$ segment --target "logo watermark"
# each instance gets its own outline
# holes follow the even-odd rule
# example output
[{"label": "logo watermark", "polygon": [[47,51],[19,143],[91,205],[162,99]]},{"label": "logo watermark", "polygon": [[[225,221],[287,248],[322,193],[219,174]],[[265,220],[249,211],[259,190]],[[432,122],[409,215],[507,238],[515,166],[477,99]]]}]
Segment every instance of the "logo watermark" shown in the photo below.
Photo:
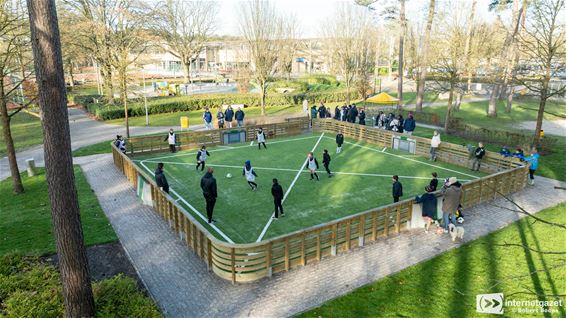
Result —
[{"label": "logo watermark", "polygon": [[528,314],[534,314],[549,313],[556,314],[560,312],[560,307],[564,307],[563,300],[539,300],[535,299],[527,300],[504,300],[504,296],[503,293],[493,293],[491,294],[480,294],[476,295],[476,310],[478,313],[495,314],[504,314],[505,309],[513,313]]}]

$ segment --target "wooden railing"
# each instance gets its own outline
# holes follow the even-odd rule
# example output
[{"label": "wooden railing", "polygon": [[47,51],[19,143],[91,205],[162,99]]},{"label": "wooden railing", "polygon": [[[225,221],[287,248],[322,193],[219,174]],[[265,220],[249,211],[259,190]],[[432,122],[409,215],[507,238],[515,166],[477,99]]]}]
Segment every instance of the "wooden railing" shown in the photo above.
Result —
[{"label": "wooden railing", "polygon": [[[416,154],[426,157],[430,157],[430,139],[416,136],[411,136],[377,128],[330,119],[317,119],[313,121],[313,131],[323,131],[335,133],[341,130],[346,137],[368,142],[383,147],[391,147],[393,136],[403,136],[416,140]],[[454,164],[460,166],[469,167],[471,164],[468,149],[464,146],[442,142],[437,151],[437,155],[438,161]],[[480,171],[488,173],[492,173],[501,171],[520,166],[521,162],[517,158],[511,157],[504,157],[497,153],[487,151],[482,161]]]},{"label": "wooden railing", "polygon": [[[399,233],[409,226],[415,201],[410,199],[362,212],[329,222],[259,242],[247,244],[232,244],[221,241],[215,237],[198,221],[171,197],[159,189],[152,177],[135,165],[129,157],[112,145],[114,164],[125,174],[132,185],[137,186],[138,177],[143,178],[151,188],[152,200],[156,213],[160,214],[191,250],[207,264],[209,270],[217,275],[234,283],[255,281],[274,274],[287,271],[349,250],[390,235]],[[521,166],[463,184],[464,197],[462,203],[466,208],[497,198],[498,193],[507,194],[521,190],[525,186],[528,167]],[[341,129],[351,137],[358,133],[359,138],[368,138],[370,142],[379,141],[390,143],[384,134],[375,134],[365,130],[355,129],[347,125],[333,125],[324,121],[315,121],[315,129],[323,129],[330,132],[334,126]]]},{"label": "wooden railing", "polygon": [[[247,125],[241,128],[237,128],[217,129],[201,131],[184,131],[176,132],[178,150],[196,147],[202,145],[219,145],[224,144],[223,137],[224,133],[234,131],[245,131],[247,140],[255,140],[257,130],[261,127],[265,132],[268,138],[277,138],[301,134],[309,131],[309,119],[305,117],[288,118],[285,122],[263,124],[259,125]],[[161,135],[156,135],[132,137],[127,140],[127,153],[131,155],[142,153],[163,152],[169,150],[169,145],[165,139],[167,132],[165,132]]]}]

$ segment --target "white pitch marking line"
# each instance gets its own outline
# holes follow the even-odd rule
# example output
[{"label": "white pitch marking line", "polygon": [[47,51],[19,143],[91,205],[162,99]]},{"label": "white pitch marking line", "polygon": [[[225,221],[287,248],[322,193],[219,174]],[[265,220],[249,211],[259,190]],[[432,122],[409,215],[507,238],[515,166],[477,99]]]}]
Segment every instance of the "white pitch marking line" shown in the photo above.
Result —
[{"label": "white pitch marking line", "polygon": [[[384,152],[368,147],[345,141],[344,143],[359,147],[370,150],[375,152],[379,152],[384,154],[396,157],[407,160],[434,167],[440,169],[456,173],[477,179],[481,178],[479,177],[461,172],[435,165],[409,158],[398,155],[393,154],[386,152]],[[331,139],[333,138],[327,137],[325,137]]]},{"label": "white pitch marking line", "polygon": [[388,148],[386,147],[384,147],[381,152],[386,152],[384,151]]},{"label": "white pitch marking line", "polygon": [[[228,148],[216,149],[211,150],[208,152],[215,152],[231,150],[249,147],[251,146],[247,144],[239,146],[232,146],[216,145],[219,146],[227,147]],[[170,158],[186,156],[190,155],[194,155],[198,152],[190,152],[188,153],[183,153],[175,155],[171,155],[159,157],[148,159],[147,160],[154,160]],[[270,142],[268,143],[270,144],[274,144],[294,141],[308,139],[316,138],[316,136],[310,136],[308,137],[304,137],[289,139]]]},{"label": "white pitch marking line", "polygon": [[[207,218],[203,215],[195,208],[183,198],[175,191],[175,190],[171,189],[169,190],[179,198],[175,201],[181,200],[184,203],[192,210],[204,221],[205,221],[208,225]],[[213,224],[209,224],[215,231],[223,237],[226,241],[230,243],[234,243],[229,237]],[[154,174],[144,163],[144,161],[139,162],[150,174],[154,176]],[[172,175],[171,176],[180,184],[182,184]]]},{"label": "white pitch marking line", "polygon": [[[294,179],[290,185],[284,196],[282,200],[282,204],[284,202],[297,180],[304,168],[307,163],[308,157],[307,157],[303,163],[302,162],[301,168],[297,173]],[[275,212],[273,212],[264,228],[261,233],[256,242],[260,242],[264,236],[267,230],[271,224],[273,220],[273,218],[272,218],[275,214]],[[311,152],[314,152],[316,148],[322,139],[324,135],[324,133],[322,133],[318,139]]]},{"label": "white pitch marking line", "polygon": [[[382,177],[386,177],[390,178],[393,174],[377,174],[367,173],[345,172],[341,172],[335,171],[331,174],[342,175],[352,175],[365,176]],[[276,168],[260,167],[254,166],[253,168],[256,170],[279,171],[294,172],[308,173],[308,170],[300,170],[284,168]],[[244,168],[242,166],[228,165],[212,164],[208,164],[208,166],[213,167],[233,168],[240,169]],[[159,161],[165,164],[194,166],[197,164],[191,163]],[[399,178],[410,179],[417,179],[430,180],[430,177],[406,176],[399,175]],[[460,179],[460,181],[472,181],[469,179]],[[149,160],[144,162],[150,162],[155,163],[155,162]],[[442,176],[438,179],[443,179],[444,177]]]}]

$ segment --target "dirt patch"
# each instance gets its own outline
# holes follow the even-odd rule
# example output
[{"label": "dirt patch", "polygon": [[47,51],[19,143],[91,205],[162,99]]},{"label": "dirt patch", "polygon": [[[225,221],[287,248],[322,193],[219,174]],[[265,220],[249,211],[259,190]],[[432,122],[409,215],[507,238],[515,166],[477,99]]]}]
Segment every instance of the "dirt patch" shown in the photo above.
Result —
[{"label": "dirt patch", "polygon": [[[92,280],[97,281],[113,277],[121,273],[136,280],[139,289],[146,291],[134,268],[130,262],[120,242],[117,242],[92,246],[87,248],[87,256],[89,264],[90,275]],[[58,258],[56,254],[47,257],[43,257],[42,260],[57,267],[58,265]]]}]

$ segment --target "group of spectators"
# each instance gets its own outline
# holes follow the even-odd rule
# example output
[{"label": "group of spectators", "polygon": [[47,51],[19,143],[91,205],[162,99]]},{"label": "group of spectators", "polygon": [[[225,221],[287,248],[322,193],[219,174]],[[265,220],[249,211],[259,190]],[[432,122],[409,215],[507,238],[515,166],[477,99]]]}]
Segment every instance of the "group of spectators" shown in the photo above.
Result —
[{"label": "group of spectators", "polygon": [[416,122],[412,113],[409,113],[406,119],[403,118],[402,113],[396,116],[392,113],[386,114],[381,110],[375,118],[375,126],[378,128],[411,135],[416,127]]},{"label": "group of spectators", "polygon": [[[235,118],[237,127],[244,127],[244,122],[245,114],[242,108],[238,108],[235,113],[231,106],[228,106],[224,112],[221,107],[216,116],[219,130],[220,129],[226,128],[232,128],[232,123]],[[213,123],[212,125],[213,116],[208,107],[206,107],[203,115],[203,119],[205,126],[207,130],[213,129]]]}]

